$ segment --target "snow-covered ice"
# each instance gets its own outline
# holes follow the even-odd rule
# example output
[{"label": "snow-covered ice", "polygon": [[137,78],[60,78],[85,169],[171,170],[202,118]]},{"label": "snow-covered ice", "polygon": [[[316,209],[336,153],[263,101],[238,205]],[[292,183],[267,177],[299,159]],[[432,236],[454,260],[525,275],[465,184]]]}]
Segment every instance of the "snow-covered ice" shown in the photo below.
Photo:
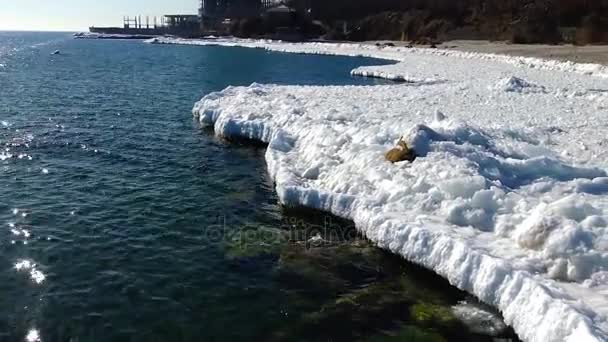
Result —
[{"label": "snow-covered ice", "polygon": [[[303,206],[324,210],[353,221],[363,234],[380,246],[437,272],[455,285],[500,310],[508,324],[526,341],[603,341],[608,337],[608,140],[605,131],[608,127],[608,70],[605,66],[442,50],[389,48],[352,44],[295,44],[265,41],[235,40],[198,41],[157,39],[150,42],[254,47],[287,52],[367,56],[395,60],[397,64],[357,68],[352,74],[406,81],[392,86],[286,86],[253,84],[248,87],[233,87],[205,96],[192,110],[202,124],[213,126],[217,135],[254,139],[269,143],[265,158],[281,202],[289,206]],[[402,135],[420,156],[415,162],[391,164],[382,156]]]}]

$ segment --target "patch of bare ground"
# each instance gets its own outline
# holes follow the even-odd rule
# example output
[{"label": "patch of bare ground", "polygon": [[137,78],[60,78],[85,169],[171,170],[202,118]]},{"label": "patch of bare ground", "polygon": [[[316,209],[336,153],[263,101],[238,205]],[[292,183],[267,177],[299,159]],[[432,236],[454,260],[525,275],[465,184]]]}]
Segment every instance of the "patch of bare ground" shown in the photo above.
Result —
[{"label": "patch of bare ground", "polygon": [[608,65],[608,45],[588,45],[584,46],[568,45],[545,45],[513,44],[502,42],[476,41],[465,40],[445,42],[437,47],[441,48],[452,49],[469,52],[492,53],[516,56],[535,57],[554,60],[570,61],[580,63],[594,63]]}]

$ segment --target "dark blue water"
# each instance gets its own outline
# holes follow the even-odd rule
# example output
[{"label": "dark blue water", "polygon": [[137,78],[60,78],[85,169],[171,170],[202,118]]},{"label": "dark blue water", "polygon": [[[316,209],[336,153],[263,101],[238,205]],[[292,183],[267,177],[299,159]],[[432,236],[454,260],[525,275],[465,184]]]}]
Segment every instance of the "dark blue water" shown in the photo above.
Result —
[{"label": "dark blue water", "polygon": [[[349,77],[349,71],[356,66],[383,63],[368,59],[278,54],[240,48],[155,46],[132,41],[75,40],[62,33],[0,33],[0,292],[0,341],[147,341],[368,339],[390,331],[411,333],[413,313],[398,295],[391,305],[378,306],[356,291],[375,291],[374,299],[393,293],[405,274],[414,274],[420,288],[437,290],[429,301],[451,305],[465,297],[440,279],[358,240],[349,224],[317,213],[287,212],[279,207],[266,173],[262,148],[230,144],[217,139],[193,122],[190,111],[196,99],[230,85],[246,85],[253,82],[291,84],[372,84],[371,80]],[[410,336],[435,337],[465,336],[483,340],[483,336],[455,332],[432,320]],[[311,246],[305,242],[319,231],[328,236],[328,229],[344,238],[327,246]],[[353,319],[335,301],[345,296],[368,303],[348,311],[364,313]]]}]

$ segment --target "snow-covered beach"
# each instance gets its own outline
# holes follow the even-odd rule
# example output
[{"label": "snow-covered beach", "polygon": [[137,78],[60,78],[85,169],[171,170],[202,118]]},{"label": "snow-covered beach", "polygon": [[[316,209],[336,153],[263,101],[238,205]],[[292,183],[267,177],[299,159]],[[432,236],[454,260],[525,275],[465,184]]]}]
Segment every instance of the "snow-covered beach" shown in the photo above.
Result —
[{"label": "snow-covered beach", "polygon": [[[151,43],[240,46],[284,52],[377,57],[396,61],[394,65],[356,68],[351,74],[400,80],[400,84],[380,86],[283,86],[254,84],[248,87],[233,87],[205,96],[192,110],[202,124],[213,126],[217,135],[254,139],[269,143],[265,158],[281,202],[290,206],[304,206],[322,210],[353,220],[360,231],[379,246],[435,271],[457,286],[500,310],[508,324],[526,341],[604,341],[608,335],[608,137],[608,70],[606,66],[446,50],[396,48],[354,44],[301,43],[243,40],[186,40],[156,37]],[[401,135],[419,154],[417,161],[389,164],[383,155]]]}]

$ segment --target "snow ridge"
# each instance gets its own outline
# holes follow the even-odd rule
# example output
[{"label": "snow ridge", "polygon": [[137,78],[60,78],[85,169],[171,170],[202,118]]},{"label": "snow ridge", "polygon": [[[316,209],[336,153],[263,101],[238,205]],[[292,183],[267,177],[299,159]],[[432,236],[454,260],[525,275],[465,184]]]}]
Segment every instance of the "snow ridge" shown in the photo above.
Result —
[{"label": "snow ridge", "polygon": [[[608,67],[600,64],[590,63],[578,63],[567,61],[550,60],[533,57],[510,56],[497,54],[459,51],[455,50],[399,47],[379,47],[369,44],[345,43],[292,43],[263,39],[257,40],[251,39],[229,38],[195,39],[187,39],[171,37],[158,37],[144,41],[150,44],[172,44],[181,45],[245,47],[265,49],[271,51],[293,53],[349,56],[358,57],[369,57],[402,62],[404,57],[411,54],[418,55],[422,54],[426,55],[450,57],[506,63],[515,66],[543,70],[572,72],[600,77],[608,78]],[[378,67],[363,67],[354,70],[374,69]],[[408,75],[400,75],[405,77]]]},{"label": "snow ridge", "polygon": [[[449,55],[407,52],[396,65],[367,68],[380,77],[400,75],[405,83],[390,86],[332,87],[255,85],[229,88],[203,97],[194,107],[193,113],[203,125],[213,126],[217,135],[228,137],[243,137],[268,143],[266,162],[281,202],[289,206],[307,206],[353,220],[359,230],[378,245],[437,272],[458,287],[496,307],[524,341],[604,341],[608,336],[608,157],[605,134],[608,118],[604,113],[606,81],[600,74],[582,74],[580,64],[569,69],[534,67],[485,58],[470,59]],[[373,51],[366,47],[359,50],[351,45],[284,44],[283,51],[354,55]],[[382,155],[402,135],[420,156],[414,163],[389,164]],[[264,43],[231,41],[225,44],[264,47]],[[377,57],[387,56],[383,50],[376,49]],[[282,44],[269,42],[276,51]]]}]

